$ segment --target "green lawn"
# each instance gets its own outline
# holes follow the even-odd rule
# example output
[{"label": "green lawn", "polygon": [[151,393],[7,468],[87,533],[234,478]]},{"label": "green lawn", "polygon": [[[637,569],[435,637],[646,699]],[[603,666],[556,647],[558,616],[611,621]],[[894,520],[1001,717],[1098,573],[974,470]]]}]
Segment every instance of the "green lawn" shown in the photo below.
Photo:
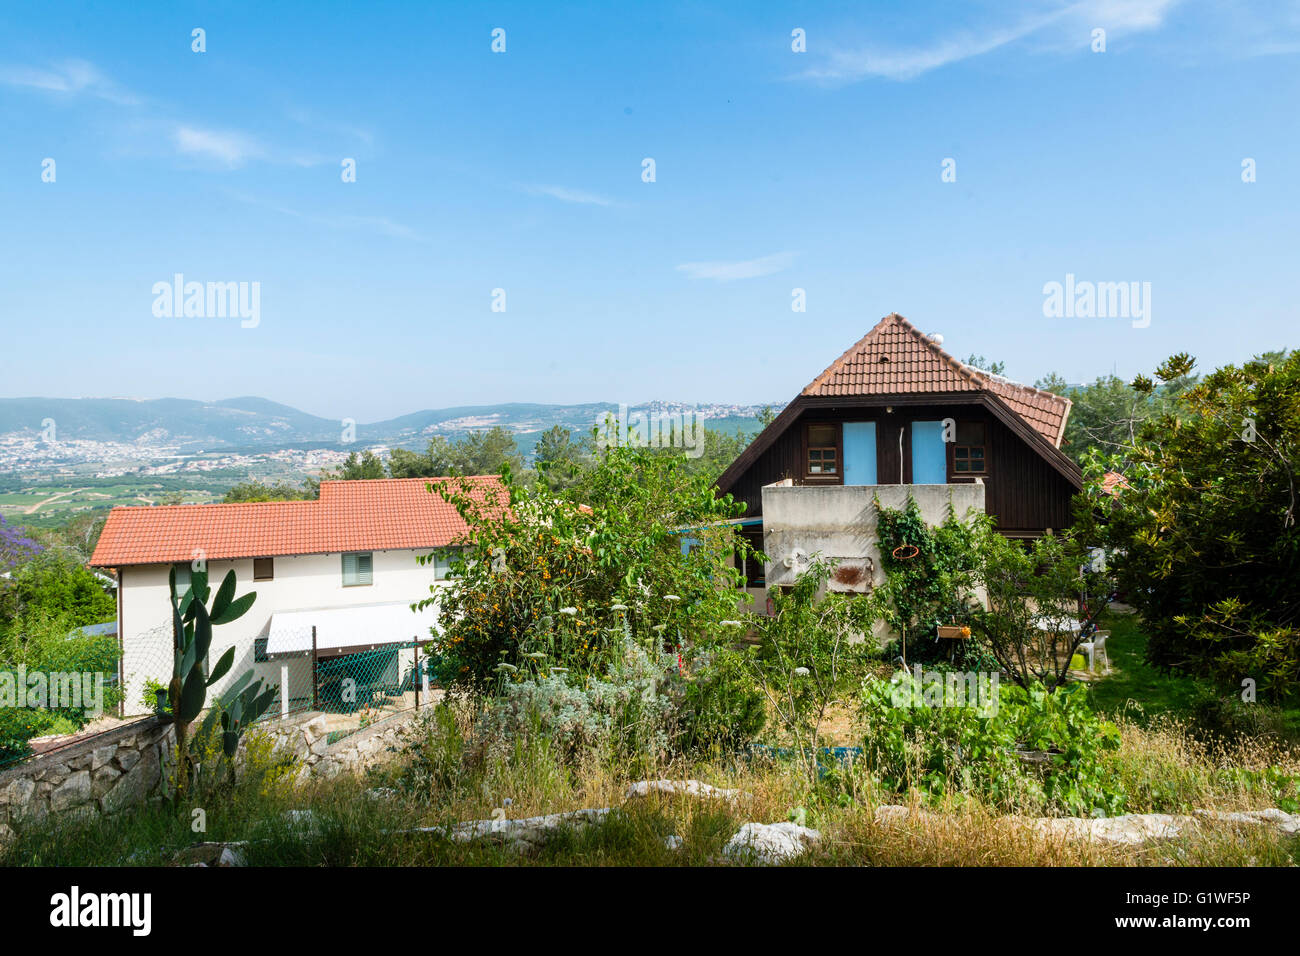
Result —
[{"label": "green lawn", "polygon": [[[1140,716],[1149,717],[1163,715],[1186,718],[1192,715],[1192,703],[1197,693],[1198,683],[1194,678],[1157,669],[1145,660],[1146,636],[1136,615],[1106,612],[1101,621],[1101,629],[1109,629],[1111,633],[1105,647],[1111,666],[1109,675],[1090,684],[1090,696],[1095,709],[1115,714],[1125,711],[1133,718],[1140,715],[1130,703],[1131,700],[1141,706]],[[1300,705],[1282,709],[1286,737],[1300,741]]]},{"label": "green lawn", "polygon": [[1196,686],[1193,678],[1164,672],[1150,665],[1145,659],[1146,636],[1136,615],[1125,615],[1106,612],[1101,622],[1101,629],[1111,632],[1104,649],[1112,666],[1108,676],[1092,683],[1089,688],[1095,709],[1116,713],[1125,709],[1131,699],[1140,704],[1146,716],[1163,714],[1188,715]]}]

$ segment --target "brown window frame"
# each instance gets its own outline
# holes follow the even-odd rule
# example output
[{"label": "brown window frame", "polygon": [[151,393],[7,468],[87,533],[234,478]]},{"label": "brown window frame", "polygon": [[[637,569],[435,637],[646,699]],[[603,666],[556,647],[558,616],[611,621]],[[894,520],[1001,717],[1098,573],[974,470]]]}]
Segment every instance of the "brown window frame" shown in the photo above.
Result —
[{"label": "brown window frame", "polygon": [[[983,430],[983,443],[976,443],[955,441],[951,443],[948,455],[948,463],[949,479],[968,479],[989,477],[990,473],[990,427],[987,421],[972,419],[958,422],[956,426],[959,431],[963,425],[979,425]],[[958,449],[976,449],[981,449],[983,469],[978,471],[972,470],[958,470]],[[969,454],[963,461],[971,461]]]},{"label": "brown window frame", "polygon": [[[802,434],[801,472],[804,482],[843,483],[843,443],[841,422],[812,421],[804,423]],[[814,472],[810,470],[810,454],[814,451],[833,451],[835,458],[835,472],[829,473],[824,471]],[[832,445],[821,444],[815,445],[810,444],[810,433],[813,427],[828,427],[834,429],[835,438]]]},{"label": "brown window frame", "polygon": [[[274,557],[253,558],[253,581],[269,581],[274,580]],[[259,565],[265,566],[269,563],[269,573],[259,573]]]}]

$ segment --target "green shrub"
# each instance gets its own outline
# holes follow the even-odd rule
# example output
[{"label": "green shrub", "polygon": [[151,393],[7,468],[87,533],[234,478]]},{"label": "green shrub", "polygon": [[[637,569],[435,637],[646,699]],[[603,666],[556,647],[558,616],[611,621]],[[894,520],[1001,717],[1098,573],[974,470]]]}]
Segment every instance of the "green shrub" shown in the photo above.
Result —
[{"label": "green shrub", "polygon": [[[101,688],[100,713],[110,712],[122,699],[121,690],[110,683],[115,673],[120,655],[116,637],[109,635],[86,635],[77,630],[70,615],[38,609],[22,616],[0,641],[0,763],[28,755],[27,741],[34,737],[76,732],[97,716],[89,700],[83,707],[54,708],[29,701],[25,707],[16,707],[18,682],[24,668],[28,677],[37,671],[44,674],[103,675],[91,686]],[[15,701],[3,700],[10,692],[14,694]]]},{"label": "green shrub", "polygon": [[[862,687],[862,715],[865,726],[864,755],[884,786],[900,794],[914,789],[931,798],[960,795],[972,796],[1006,811],[1047,811],[1068,814],[1112,814],[1123,810],[1124,795],[1105,758],[1120,745],[1118,728],[1097,716],[1086,704],[1086,690],[1078,684],[1050,694],[1041,686],[1000,686],[996,708],[913,704],[911,695],[919,690],[913,677],[901,672],[893,681],[869,680]],[[1022,754],[1038,761],[1027,763]]]},{"label": "green shrub", "polygon": [[750,653],[749,665],[786,737],[797,749],[798,758],[811,782],[817,778],[816,755],[822,726],[832,707],[862,679],[868,657],[867,641],[882,611],[876,595],[861,596],[827,591],[826,586],[835,564],[816,555],[789,591],[772,593],[773,614],[755,621],[762,643]]},{"label": "green shrub", "polygon": [[610,674],[603,679],[589,675],[572,680],[563,669],[520,678],[504,667],[500,694],[475,726],[475,747],[482,752],[500,752],[502,747],[538,735],[552,742],[565,759],[576,760],[589,753],[616,758],[640,754],[660,757],[671,750],[678,731],[677,716],[682,680],[667,677],[676,667],[676,657],[666,654],[653,655],[629,640]]},{"label": "green shrub", "polygon": [[1271,736],[1281,737],[1285,730],[1285,718],[1279,707],[1256,701],[1248,702],[1235,693],[1224,695],[1209,685],[1201,684],[1194,690],[1190,704],[1191,717],[1196,730],[1207,736],[1231,739]]},{"label": "green shrub", "polygon": [[755,739],[763,730],[767,717],[763,696],[757,688],[750,669],[746,666],[745,653],[725,641],[692,644],[687,648],[686,677],[681,683],[680,728],[679,750],[691,753],[710,751],[732,752],[740,749]]}]

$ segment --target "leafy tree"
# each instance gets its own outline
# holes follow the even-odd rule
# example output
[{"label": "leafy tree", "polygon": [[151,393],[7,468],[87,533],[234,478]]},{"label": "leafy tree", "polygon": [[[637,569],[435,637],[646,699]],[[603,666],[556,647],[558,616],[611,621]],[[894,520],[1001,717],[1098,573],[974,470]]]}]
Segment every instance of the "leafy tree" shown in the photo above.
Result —
[{"label": "leafy tree", "polygon": [[77,553],[66,549],[47,549],[13,572],[9,587],[0,592],[0,621],[12,621],[41,612],[66,617],[72,628],[111,621],[116,615],[116,601],[104,588],[98,576],[86,567]]},{"label": "leafy tree", "polygon": [[561,490],[579,482],[583,468],[589,465],[590,459],[581,443],[574,441],[571,431],[557,425],[540,435],[536,443],[534,453],[536,469],[543,475],[547,487],[553,490]]},{"label": "leafy tree", "polygon": [[455,447],[442,436],[435,436],[429,441],[425,453],[420,453],[398,448],[393,450],[389,459],[389,475],[394,478],[435,477],[450,475],[457,467],[457,453]]},{"label": "leafy tree", "polygon": [[486,432],[471,432],[453,444],[442,436],[434,436],[427,445],[425,452],[419,453],[404,449],[394,449],[389,458],[389,475],[394,478],[439,477],[454,475],[498,474],[503,466],[508,466],[514,474],[523,471],[523,459],[513,434],[499,425]]},{"label": "leafy tree", "polygon": [[1039,684],[1050,694],[1067,682],[1071,660],[1084,637],[1070,628],[1068,621],[1077,618],[1082,595],[1108,596],[1111,592],[1104,572],[1090,570],[1088,556],[1074,539],[1047,535],[1026,546],[1004,538],[986,526],[980,535],[980,558],[977,578],[987,597],[988,610],[976,612],[971,629],[990,649],[1001,669],[1026,691]]},{"label": "leafy tree", "polygon": [[325,474],[324,477],[335,480],[364,480],[381,479],[386,477],[383,461],[372,451],[367,449],[359,454],[354,450],[339,468]]},{"label": "leafy tree", "polygon": [[456,456],[455,465],[460,474],[471,475],[496,474],[506,465],[515,473],[523,471],[523,458],[513,434],[501,426],[497,426],[486,432],[471,432],[456,443]]},{"label": "leafy tree", "polygon": [[30,560],[42,551],[42,547],[22,529],[7,523],[0,514],[0,592],[8,586],[13,570]]},{"label": "leafy tree", "polygon": [[[663,672],[662,681],[678,683],[684,732],[681,741],[699,745],[737,731],[716,713],[724,704],[754,718],[753,687],[742,680],[733,644],[738,633],[739,576],[732,555],[747,546],[723,520],[737,515],[739,506],[729,497],[718,497],[708,478],[688,472],[681,456],[666,456],[643,449],[612,447],[602,452],[591,471],[569,492],[559,495],[543,485],[528,489],[507,470],[505,495],[486,494],[478,484],[460,481],[440,483],[435,490],[457,506],[471,530],[451,556],[451,584],[435,587],[423,604],[438,604],[440,621],[433,642],[448,684],[484,696],[505,681],[552,680],[559,674],[567,684],[582,686],[588,677],[600,683],[619,673],[633,645],[651,661],[677,654],[678,673]],[[697,546],[683,549],[681,529],[690,527]]]},{"label": "leafy tree", "polygon": [[[29,739],[54,733],[72,733],[89,723],[100,712],[108,712],[122,700],[121,689],[110,684],[120,656],[117,638],[112,635],[86,635],[79,632],[72,616],[57,609],[39,607],[28,610],[0,639],[0,762],[27,755]],[[39,672],[48,675],[101,675],[94,686],[103,694],[99,700],[82,700],[82,706],[72,707],[48,697],[40,703],[29,701],[26,707],[15,707],[16,701],[5,701],[5,695],[16,688],[20,665],[28,675]]]},{"label": "leafy tree", "polygon": [[1115,375],[1102,376],[1091,384],[1071,386],[1055,373],[1036,381],[1035,386],[1070,399],[1072,403],[1063,442],[1063,450],[1081,464],[1093,448],[1105,454],[1120,454],[1133,445],[1142,424],[1162,414],[1176,411],[1178,397],[1196,382],[1189,365],[1183,374],[1173,375],[1159,386],[1145,391],[1135,389]]},{"label": "leafy tree", "polygon": [[266,483],[250,480],[232,486],[226,493],[223,499],[224,503],[257,502],[289,500],[307,500],[317,497],[318,493],[313,494],[312,489],[306,485],[295,487],[286,482]]},{"label": "leafy tree", "polygon": [[[1300,529],[1300,352],[1281,357],[1277,354],[1219,369],[1177,395],[1173,408],[1143,424],[1123,458],[1095,453],[1085,461],[1086,486],[1077,524],[1089,541],[1105,545],[1125,596],[1142,612],[1150,638],[1146,649],[1153,663],[1221,677],[1235,684],[1249,678],[1279,696],[1296,694],[1300,677]],[[1182,354],[1164,363],[1155,376],[1165,382],[1186,381],[1192,361]],[[1128,483],[1109,495],[1098,480],[1106,470],[1121,470]],[[1149,395],[1161,386],[1141,376],[1133,383],[1136,391]]]},{"label": "leafy tree", "polygon": [[989,360],[982,355],[972,354],[966,359],[964,364],[977,368],[995,375],[1005,375],[1005,362]]},{"label": "leafy tree", "polygon": [[[697,458],[687,459],[687,469],[715,480],[739,456],[752,440],[754,436],[746,433],[729,433],[703,428],[703,452]],[[682,450],[678,449],[676,453],[680,455]]]}]

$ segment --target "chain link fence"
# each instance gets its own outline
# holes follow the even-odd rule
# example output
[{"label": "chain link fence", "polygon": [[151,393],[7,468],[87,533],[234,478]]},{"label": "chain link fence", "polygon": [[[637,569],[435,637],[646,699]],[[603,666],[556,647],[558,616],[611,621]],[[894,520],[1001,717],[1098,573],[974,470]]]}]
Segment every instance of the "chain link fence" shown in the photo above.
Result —
[{"label": "chain link fence", "polygon": [[[330,737],[334,740],[395,715],[439,700],[438,661],[429,657],[423,640],[385,641],[366,633],[341,635],[335,627],[326,638],[313,626],[266,628],[261,636],[223,642],[216,634],[208,660],[213,664],[233,643],[236,658],[228,673],[208,689],[208,706],[218,705],[223,693],[248,671],[266,687],[276,687],[276,701],[262,720],[272,721],[307,712],[320,712],[328,721]],[[155,714],[158,691],[167,689],[173,669],[173,639],[170,623],[127,636],[120,644],[120,658],[114,671],[68,675],[45,675],[50,689],[42,699],[23,694],[5,694],[6,676],[13,687],[33,676],[0,667],[0,768],[77,743]],[[55,696],[53,689],[74,683],[86,692],[74,701]],[[76,705],[55,710],[54,704]]]}]

